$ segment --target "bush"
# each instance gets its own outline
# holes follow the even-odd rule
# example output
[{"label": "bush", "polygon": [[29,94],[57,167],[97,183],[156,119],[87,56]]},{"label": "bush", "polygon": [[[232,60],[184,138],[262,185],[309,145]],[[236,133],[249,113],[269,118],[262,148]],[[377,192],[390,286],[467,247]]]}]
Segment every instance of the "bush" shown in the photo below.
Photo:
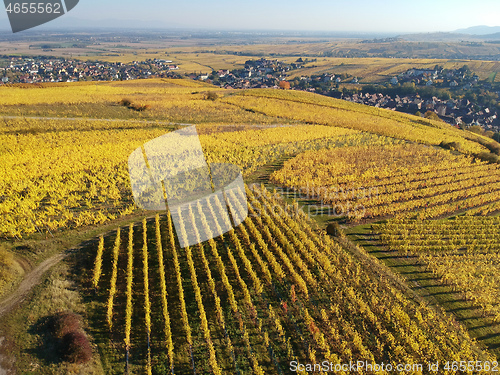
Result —
[{"label": "bush", "polygon": [[3,286],[3,284],[9,282],[14,276],[16,271],[14,267],[15,263],[14,255],[5,248],[4,245],[0,244],[0,290]]},{"label": "bush", "polygon": [[132,109],[138,111],[144,111],[150,108],[150,105],[146,104],[134,104],[131,99],[125,98],[120,101],[120,104],[130,109]]},{"label": "bush", "polygon": [[439,145],[441,147],[445,149],[454,150],[459,151],[461,148],[461,144],[458,142],[446,142],[442,141]]},{"label": "bush", "polygon": [[434,112],[429,110],[425,113],[424,117],[431,120],[441,121],[441,120],[438,115]]},{"label": "bush", "polygon": [[479,134],[483,134],[484,130],[481,126],[477,125],[470,126],[468,130],[474,133]]},{"label": "bush", "polygon": [[496,154],[496,155],[500,155],[500,144],[496,143],[488,143],[484,145],[490,152]]},{"label": "bush", "polygon": [[62,340],[62,344],[63,356],[69,362],[78,364],[88,362],[92,357],[92,350],[88,339],[84,333],[80,332],[70,332],[65,334]]},{"label": "bush", "polygon": [[50,327],[52,334],[55,338],[62,339],[65,335],[69,333],[78,331],[80,329],[81,317],[73,312],[60,312],[55,314],[52,318],[50,322]]},{"label": "bush", "polygon": [[150,105],[146,104],[132,104],[128,107],[137,111],[144,111],[150,108]]},{"label": "bush", "polygon": [[210,100],[214,101],[219,98],[219,95],[215,92],[213,91],[211,91],[205,94],[205,98],[206,100]]},{"label": "bush", "polygon": [[132,105],[132,101],[131,100],[127,98],[123,98],[120,102],[121,105],[126,107],[130,107]]},{"label": "bush", "polygon": [[492,163],[499,163],[500,160],[498,156],[492,153],[488,152],[484,151],[486,152],[482,152],[476,155],[480,160],[486,161]]},{"label": "bush", "polygon": [[337,222],[334,222],[329,224],[328,225],[326,229],[326,230],[329,235],[337,237],[344,237],[344,234],[340,226]]}]

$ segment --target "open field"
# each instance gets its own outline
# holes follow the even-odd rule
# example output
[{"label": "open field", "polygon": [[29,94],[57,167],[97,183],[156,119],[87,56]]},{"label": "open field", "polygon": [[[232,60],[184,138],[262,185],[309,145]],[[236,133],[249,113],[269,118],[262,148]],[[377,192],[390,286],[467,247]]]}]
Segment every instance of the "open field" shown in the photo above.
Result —
[{"label": "open field", "polygon": [[449,69],[462,67],[465,63],[482,79],[488,78],[491,73],[500,71],[499,61],[489,61],[500,54],[500,45],[495,43],[445,42],[371,41],[365,44],[359,39],[353,39],[330,36],[320,36],[267,34],[237,33],[207,34],[186,33],[180,32],[124,33],[111,36],[108,32],[91,37],[87,33],[34,35],[29,41],[5,38],[0,39],[0,54],[22,56],[55,56],[70,59],[95,60],[127,63],[157,58],[171,60],[180,67],[178,73],[208,73],[213,70],[241,68],[246,60],[261,58],[276,58],[289,63],[300,57],[318,60],[307,64],[305,68],[292,72],[291,77],[324,73],[347,74],[360,78],[363,83],[374,83],[383,81],[410,68],[429,68],[439,65]]},{"label": "open field", "polygon": [[429,59],[381,58],[318,58],[317,61],[306,64],[304,68],[292,72],[291,77],[309,76],[314,74],[319,75],[325,73],[332,73],[337,75],[346,74],[356,77],[360,80],[360,83],[372,83],[387,82],[391,78],[412,68],[421,69],[432,69],[437,65],[441,66],[445,69],[458,69],[466,65],[483,80],[488,78],[492,72],[500,72],[500,62],[494,61],[462,60],[464,59],[449,60],[445,59]]}]

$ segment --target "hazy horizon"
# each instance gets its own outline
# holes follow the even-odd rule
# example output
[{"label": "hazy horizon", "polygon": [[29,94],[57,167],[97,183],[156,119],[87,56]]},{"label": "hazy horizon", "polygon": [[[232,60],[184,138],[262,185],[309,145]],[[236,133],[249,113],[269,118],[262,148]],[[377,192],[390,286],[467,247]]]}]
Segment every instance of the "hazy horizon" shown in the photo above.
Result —
[{"label": "hazy horizon", "polygon": [[[182,2],[161,2],[150,0],[143,0],[140,4],[127,0],[109,0],[105,3],[97,0],[80,0],[79,4],[67,15],[51,22],[45,26],[61,27],[66,25],[65,19],[70,18],[91,24],[107,20],[123,21],[122,27],[135,28],[150,24],[152,28],[165,28],[256,31],[261,30],[277,31],[396,34],[430,32],[449,32],[478,25],[499,26],[500,2],[491,0],[476,1],[472,7],[469,1],[437,1],[423,0],[416,4],[391,1],[380,4],[371,0],[347,1],[313,0],[306,2],[295,0],[275,0],[271,1],[255,0],[251,3],[238,0],[218,0],[208,4],[199,0],[190,0]],[[0,17],[0,22],[5,25],[8,21],[5,10]]]}]

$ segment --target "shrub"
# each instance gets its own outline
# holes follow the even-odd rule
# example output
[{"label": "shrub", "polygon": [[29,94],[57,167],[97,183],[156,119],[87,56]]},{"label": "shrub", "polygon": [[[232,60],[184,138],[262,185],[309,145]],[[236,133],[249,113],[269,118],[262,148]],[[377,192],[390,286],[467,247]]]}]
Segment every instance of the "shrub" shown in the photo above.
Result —
[{"label": "shrub", "polygon": [[150,105],[148,104],[134,104],[130,99],[126,98],[125,98],[120,101],[120,104],[130,109],[132,109],[138,111],[144,111],[150,108]]},{"label": "shrub", "polygon": [[61,339],[67,334],[71,332],[75,332],[80,329],[81,317],[75,313],[67,311],[68,312],[59,312],[54,315],[51,320],[50,325],[51,330],[52,334],[55,338]]},{"label": "shrub", "polygon": [[210,100],[214,101],[219,98],[219,95],[215,92],[213,91],[211,91],[205,94],[205,98],[206,100]]},{"label": "shrub", "polygon": [[480,160],[486,161],[492,163],[499,163],[500,161],[499,156],[489,152],[484,151],[486,152],[482,152],[476,155]]},{"label": "shrub", "polygon": [[429,111],[426,112],[424,116],[425,118],[438,121],[442,121],[441,120],[438,115],[434,112],[429,110]]},{"label": "shrub", "polygon": [[474,133],[479,134],[483,134],[484,130],[481,126],[477,125],[470,126],[468,130]]},{"label": "shrub", "polygon": [[121,105],[126,107],[130,107],[132,105],[132,101],[131,100],[127,98],[123,98],[120,102]]},{"label": "shrub", "polygon": [[490,152],[496,154],[496,155],[500,155],[500,144],[496,143],[488,143],[484,145]]},{"label": "shrub", "polygon": [[455,150],[457,151],[461,149],[461,144],[458,142],[446,142],[442,141],[439,145],[440,147],[451,150]]},{"label": "shrub", "polygon": [[332,236],[339,237],[344,237],[344,234],[340,226],[337,222],[329,223],[326,229],[328,234]]},{"label": "shrub", "polygon": [[63,357],[69,362],[78,364],[88,362],[92,357],[92,350],[88,339],[84,333],[80,332],[70,332],[65,334],[62,340],[62,345]]}]

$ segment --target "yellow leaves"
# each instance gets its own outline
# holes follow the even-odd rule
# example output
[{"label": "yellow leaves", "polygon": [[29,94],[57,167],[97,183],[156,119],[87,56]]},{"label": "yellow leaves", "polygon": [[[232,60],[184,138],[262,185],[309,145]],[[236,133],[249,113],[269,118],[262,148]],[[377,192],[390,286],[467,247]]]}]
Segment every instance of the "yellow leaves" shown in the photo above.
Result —
[{"label": "yellow leaves", "polygon": [[[129,224],[129,232],[127,252],[127,266],[126,295],[127,301],[126,299],[125,333],[125,342],[126,350],[128,351],[131,343],[130,340],[132,320],[132,297],[133,275],[133,224]],[[98,258],[99,256],[99,250],[98,252]]]},{"label": "yellow leaves", "polygon": [[221,133],[210,135],[202,135],[201,138],[203,143],[208,145],[212,144],[223,143],[234,147],[234,144],[249,147],[261,146],[282,143],[288,143],[327,138],[334,138],[347,135],[359,134],[359,132],[353,130],[333,127],[323,126],[300,125],[298,126],[286,126],[249,131],[241,131]]},{"label": "yellow leaves", "polygon": [[103,236],[100,236],[96,258],[94,263],[93,280],[93,287],[97,289],[99,281],[101,276],[102,270],[102,257],[104,249],[104,240]]},{"label": "yellow leaves", "polygon": [[110,82],[80,82],[68,84],[63,83],[42,88],[29,88],[9,87],[5,86],[0,88],[0,102],[5,105],[31,104],[36,103],[53,104],[60,103],[68,105],[86,103],[102,103],[113,102],[117,103],[124,97],[148,94],[152,96],[157,95],[175,95],[190,94],[196,88],[206,88],[206,84],[190,80],[152,79],[147,81],[146,85],[142,79],[138,84],[131,84],[126,81],[120,82],[116,81]]},{"label": "yellow leaves", "polygon": [[[341,208],[340,214],[354,220],[399,214],[414,215],[416,210],[420,219],[432,218],[462,209],[479,206],[485,203],[500,201],[500,190],[498,186],[500,179],[500,168],[495,165],[489,165],[461,155],[455,155],[446,150],[413,144],[403,144],[388,146],[365,146],[305,152],[285,162],[281,170],[274,172],[271,177],[272,182],[298,189],[301,193],[319,198],[336,208]],[[489,212],[499,205],[492,205],[488,210]]]},{"label": "yellow leaves", "polygon": [[303,92],[278,90],[249,90],[223,99],[227,102],[249,110],[264,113],[269,116],[274,116],[296,121],[349,128],[421,143],[438,145],[442,141],[450,142],[454,141],[460,143],[464,151],[468,153],[484,151],[482,146],[475,142],[466,139],[467,135],[463,132],[446,124],[442,125],[430,122],[425,125],[415,122],[412,116],[367,106]]},{"label": "yellow leaves", "polygon": [[109,329],[111,330],[113,325],[113,313],[114,299],[116,292],[116,286],[118,270],[117,266],[121,242],[121,231],[119,227],[116,233],[115,244],[114,242],[113,253],[111,282],[107,304],[107,311],[106,316]]},{"label": "yellow leaves", "polygon": [[[401,251],[406,248],[412,254],[417,254],[433,273],[441,278],[444,283],[458,289],[469,300],[475,305],[482,308],[486,313],[494,316],[500,313],[500,301],[498,292],[500,264],[500,257],[498,252],[500,248],[498,228],[500,224],[500,217],[483,217],[466,216],[444,221],[419,221],[409,220],[386,223],[376,226],[376,230],[383,234],[384,243],[390,236],[393,249]],[[420,309],[416,315],[418,321],[422,323],[423,319]]]}]

